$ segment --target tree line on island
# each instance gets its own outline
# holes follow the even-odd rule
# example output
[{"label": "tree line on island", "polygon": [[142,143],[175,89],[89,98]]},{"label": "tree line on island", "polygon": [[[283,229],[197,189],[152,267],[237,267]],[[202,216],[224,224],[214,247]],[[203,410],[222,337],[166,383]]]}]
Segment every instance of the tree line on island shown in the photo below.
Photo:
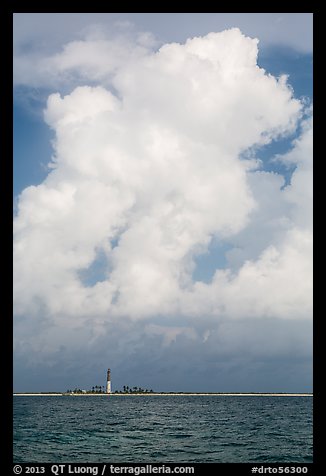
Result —
[{"label": "tree line on island", "polygon": [[[106,393],[105,386],[101,386],[95,385],[97,386],[93,386],[91,390],[84,390],[77,388],[73,389],[69,389],[65,392],[68,394],[91,394]],[[112,393],[124,394],[141,393],[154,393],[154,392],[151,388],[150,390],[145,388],[135,386],[131,387],[124,385],[122,390],[116,390]]]}]

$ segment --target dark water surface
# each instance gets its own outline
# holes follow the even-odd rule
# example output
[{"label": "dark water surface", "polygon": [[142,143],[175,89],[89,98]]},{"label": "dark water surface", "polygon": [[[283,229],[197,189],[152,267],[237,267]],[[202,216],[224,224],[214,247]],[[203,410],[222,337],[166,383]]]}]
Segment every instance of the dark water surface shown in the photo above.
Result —
[{"label": "dark water surface", "polygon": [[159,463],[176,462],[312,462],[312,397],[236,396],[111,396],[105,397],[88,396],[84,397],[45,397],[14,396],[14,462],[72,462],[110,462],[114,463],[137,462]]}]

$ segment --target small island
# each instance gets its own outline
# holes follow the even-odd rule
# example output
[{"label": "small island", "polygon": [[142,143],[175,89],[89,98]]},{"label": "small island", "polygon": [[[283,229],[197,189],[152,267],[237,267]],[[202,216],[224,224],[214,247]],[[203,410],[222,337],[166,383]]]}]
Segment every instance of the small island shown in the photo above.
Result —
[{"label": "small island", "polygon": [[[106,395],[109,393],[105,389],[105,387],[96,385],[97,386],[93,386],[91,390],[83,390],[79,388],[75,388],[74,390],[68,389],[63,395],[90,395]],[[153,394],[154,392],[153,390],[135,386],[131,387],[124,385],[122,390],[115,390],[114,392],[110,392],[110,394]]]},{"label": "small island", "polygon": [[124,385],[121,390],[116,390],[112,393],[111,386],[111,371],[109,367],[106,374],[106,386],[102,385],[98,385],[92,386],[89,390],[77,388],[69,389],[65,392],[21,392],[12,394],[15,396],[108,396],[140,396],[138,395],[147,396],[286,396],[290,397],[305,396],[312,396],[312,393],[263,392],[187,392],[179,391],[161,392],[153,391],[153,389],[149,389],[138,386],[129,387],[128,385]]},{"label": "small island", "polygon": [[228,396],[235,397],[312,397],[313,393],[295,393],[277,392],[273,393],[271,392],[267,393],[261,392],[233,392],[231,393],[225,392],[162,392],[146,391],[140,392],[133,389],[127,392],[121,391],[116,391],[109,394],[102,391],[95,392],[77,389],[70,392],[25,392],[13,393],[13,396],[99,396],[113,398],[111,397],[120,396],[217,396],[224,397]]}]

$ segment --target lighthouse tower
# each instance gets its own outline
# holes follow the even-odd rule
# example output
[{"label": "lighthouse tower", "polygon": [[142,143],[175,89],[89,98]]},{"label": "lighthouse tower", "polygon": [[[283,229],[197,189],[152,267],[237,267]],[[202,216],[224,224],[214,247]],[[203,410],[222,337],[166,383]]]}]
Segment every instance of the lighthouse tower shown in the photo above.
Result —
[{"label": "lighthouse tower", "polygon": [[108,369],[107,372],[107,378],[106,393],[109,394],[111,393],[111,384],[110,369]]}]

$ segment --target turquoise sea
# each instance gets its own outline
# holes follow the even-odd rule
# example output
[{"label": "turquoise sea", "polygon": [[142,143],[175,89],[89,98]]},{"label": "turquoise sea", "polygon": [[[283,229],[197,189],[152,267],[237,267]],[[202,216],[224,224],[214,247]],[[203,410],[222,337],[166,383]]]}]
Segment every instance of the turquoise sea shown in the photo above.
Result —
[{"label": "turquoise sea", "polygon": [[111,462],[157,463],[220,462],[228,463],[247,462],[312,462],[312,397],[235,396],[121,396],[110,395],[105,397],[90,396],[84,397],[56,396],[14,396],[14,462],[92,463]]}]

